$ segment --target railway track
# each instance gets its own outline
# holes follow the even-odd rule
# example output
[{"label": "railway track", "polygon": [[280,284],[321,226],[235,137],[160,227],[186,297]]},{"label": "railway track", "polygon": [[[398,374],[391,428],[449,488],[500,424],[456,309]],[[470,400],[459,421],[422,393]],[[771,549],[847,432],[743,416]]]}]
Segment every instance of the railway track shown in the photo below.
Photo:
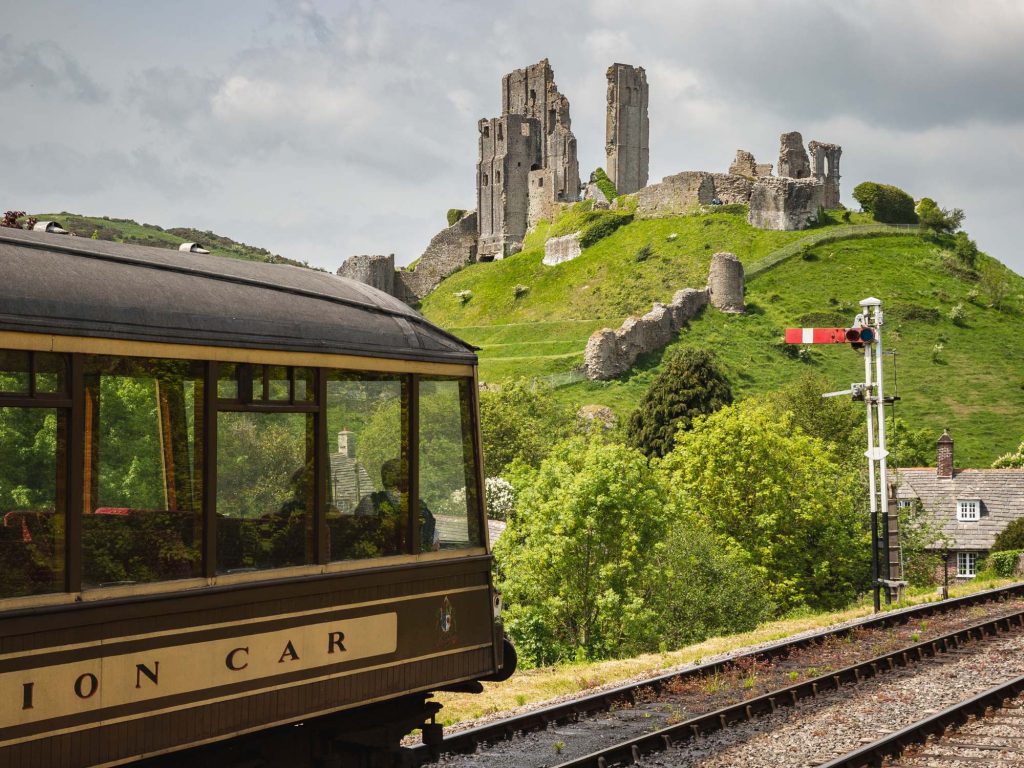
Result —
[{"label": "railway track", "polygon": [[[961,598],[896,611],[761,648],[739,655],[608,690],[449,735],[438,744],[417,746],[413,751],[416,762],[421,764],[437,760],[443,754],[467,754],[486,746],[550,728],[557,734],[564,732],[567,740],[572,739],[574,725],[618,707],[623,717],[648,718],[651,710],[643,705],[664,693],[702,681],[714,681],[736,668],[757,670],[757,665],[780,664],[803,649],[811,649],[862,633],[898,627],[967,608],[1024,596],[1024,583]],[[810,676],[790,672],[799,682],[693,717],[680,718],[666,727],[651,729],[648,721],[643,734],[559,764],[563,766],[606,766],[631,763],[681,742],[731,726],[849,684],[861,682],[940,654],[957,653],[971,641],[1012,630],[1024,623],[1024,609],[1005,616],[1000,616],[876,656],[822,675]],[[561,741],[556,741],[542,764],[558,763]],[[519,764],[500,757],[494,764]],[[448,757],[443,762],[458,762],[458,758]]]}]

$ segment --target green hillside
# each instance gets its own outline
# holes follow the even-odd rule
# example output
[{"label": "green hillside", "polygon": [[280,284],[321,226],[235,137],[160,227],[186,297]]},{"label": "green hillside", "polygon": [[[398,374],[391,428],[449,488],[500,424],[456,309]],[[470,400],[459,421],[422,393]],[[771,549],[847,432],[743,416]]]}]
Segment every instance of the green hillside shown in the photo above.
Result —
[{"label": "green hillside", "polygon": [[[766,232],[749,227],[741,213],[718,213],[630,222],[582,253],[577,260],[553,267],[541,265],[545,226],[529,237],[523,252],[497,263],[473,265],[452,276],[422,302],[425,316],[481,347],[481,377],[488,382],[519,376],[546,377],[555,383],[572,382],[556,389],[557,398],[580,404],[597,402],[626,416],[656,374],[663,354],[651,354],[621,380],[589,383],[571,372],[580,365],[587,338],[596,328],[617,327],[626,316],[645,313],[654,301],[668,301],[678,288],[704,286],[711,254],[724,249],[738,254],[748,272],[746,315],[728,316],[709,309],[669,347],[696,346],[715,349],[738,397],[765,396],[811,369],[824,374],[840,389],[863,378],[863,359],[844,346],[812,348],[803,354],[781,343],[786,326],[848,325],[858,310],[857,301],[872,294],[882,299],[886,310],[885,348],[897,352],[901,418],[939,433],[947,425],[956,436],[958,465],[984,465],[1017,445],[1024,430],[1024,280],[987,257],[979,256],[979,271],[990,263],[1010,286],[1000,309],[991,308],[987,283],[951,270],[950,238],[925,238],[919,231],[884,228],[860,213],[805,232]],[[961,303],[966,317],[955,324],[949,314]],[[565,228],[559,219],[552,230]]]},{"label": "green hillside", "polygon": [[91,238],[95,235],[96,239],[172,249],[176,249],[182,242],[197,242],[213,254],[251,261],[288,264],[308,267],[308,264],[276,255],[263,248],[254,247],[208,231],[202,231],[190,228],[174,228],[166,229],[154,224],[145,223],[141,224],[133,220],[108,217],[92,217],[66,212],[32,214],[37,220],[55,220],[71,233],[79,237]]}]

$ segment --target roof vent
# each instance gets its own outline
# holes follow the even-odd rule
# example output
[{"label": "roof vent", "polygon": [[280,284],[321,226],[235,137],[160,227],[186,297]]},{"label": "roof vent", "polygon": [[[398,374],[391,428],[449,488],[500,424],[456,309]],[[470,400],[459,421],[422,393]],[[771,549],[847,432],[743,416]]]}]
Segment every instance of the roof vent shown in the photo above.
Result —
[{"label": "roof vent", "polygon": [[58,222],[52,221],[37,221],[31,230],[56,234],[68,234],[68,231],[63,228]]},{"label": "roof vent", "polygon": [[179,251],[204,254],[210,253],[207,249],[203,248],[200,244],[192,242],[184,242],[179,247]]}]

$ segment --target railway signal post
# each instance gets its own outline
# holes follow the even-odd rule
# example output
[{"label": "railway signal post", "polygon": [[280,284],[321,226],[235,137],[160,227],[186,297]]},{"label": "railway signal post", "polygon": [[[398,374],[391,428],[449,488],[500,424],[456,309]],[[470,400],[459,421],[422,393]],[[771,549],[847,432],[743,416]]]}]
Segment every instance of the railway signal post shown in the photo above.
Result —
[{"label": "railway signal post", "polygon": [[[881,333],[884,317],[879,299],[870,297],[861,301],[862,312],[858,314],[850,328],[790,328],[786,330],[786,344],[826,344],[849,343],[854,350],[863,351],[865,370],[863,383],[852,383],[850,389],[827,393],[823,397],[849,395],[855,400],[862,400],[866,403],[868,447],[864,454],[868,460],[869,503],[872,537],[872,576],[875,611],[880,610],[881,594],[884,589],[887,604],[898,598],[904,586],[901,551],[897,519],[890,517],[888,487],[885,404],[895,400],[885,397]],[[879,534],[879,515],[882,529]]]}]

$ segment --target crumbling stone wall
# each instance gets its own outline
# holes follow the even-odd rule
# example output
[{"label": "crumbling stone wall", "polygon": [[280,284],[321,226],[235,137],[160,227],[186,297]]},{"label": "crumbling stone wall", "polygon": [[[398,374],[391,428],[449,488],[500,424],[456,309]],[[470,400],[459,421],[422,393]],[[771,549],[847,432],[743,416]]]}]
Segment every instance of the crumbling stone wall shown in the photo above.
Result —
[{"label": "crumbling stone wall", "polygon": [[581,255],[580,232],[576,232],[565,236],[549,238],[545,243],[543,264],[551,266],[575,259]]},{"label": "crumbling stone wall", "polygon": [[392,294],[409,304],[415,304],[435,288],[444,279],[468,264],[476,261],[477,235],[477,212],[470,212],[454,224],[442,230],[433,237],[417,264],[414,272],[404,269],[395,273],[392,257],[392,272],[395,285]]},{"label": "crumbling stone wall", "polygon": [[555,183],[553,170],[548,169],[538,169],[528,173],[528,195],[529,203],[527,225],[528,230],[534,228],[541,219],[553,220],[561,204],[552,199],[549,188]]},{"label": "crumbling stone wall", "polygon": [[811,170],[807,154],[803,144],[802,135],[798,132],[781,133],[780,140],[780,149],[778,165],[778,173],[780,177],[786,177],[796,179],[810,178]]},{"label": "crumbling stone wall", "polygon": [[620,194],[632,193],[647,185],[649,164],[649,127],[648,106],[649,90],[644,68],[616,63],[607,69],[606,150],[606,171]]},{"label": "crumbling stone wall", "polygon": [[744,272],[742,264],[735,254],[728,252],[720,252],[713,255],[709,272],[708,287],[709,300],[712,305],[721,311],[729,313],[741,313],[745,312],[744,289]]},{"label": "crumbling stone wall", "polygon": [[715,196],[714,181],[711,174],[703,171],[687,171],[666,177],[660,182],[641,189],[637,192],[637,216],[651,218],[651,217],[683,215],[691,212],[696,205],[709,205]]},{"label": "crumbling stone wall", "polygon": [[754,178],[762,176],[770,176],[772,173],[772,164],[757,164],[753,154],[746,150],[738,149],[735,157],[728,170],[728,174],[744,176],[750,178]]},{"label": "crumbling stone wall", "polygon": [[708,303],[708,289],[697,290],[688,288],[677,292],[668,306],[657,302],[651,310],[640,318],[628,318],[618,330],[604,329],[596,332],[589,338],[584,355],[584,372],[590,380],[606,380],[615,378],[628,371],[642,354],[660,349],[667,345],[676,333]]},{"label": "crumbling stone wall", "polygon": [[395,275],[394,254],[387,255],[354,255],[348,258],[338,269],[336,274],[371,286],[395,296]]},{"label": "crumbling stone wall", "polygon": [[801,230],[817,220],[818,210],[823,206],[824,194],[823,184],[816,179],[801,179],[769,177],[759,179],[754,183],[750,201],[748,221],[751,225],[762,229],[777,230]]},{"label": "crumbling stone wall", "polygon": [[840,145],[820,142],[813,140],[808,145],[810,153],[810,162],[814,177],[823,184],[823,204],[825,208],[841,208],[839,182],[840,178],[839,165],[842,149]]},{"label": "crumbling stone wall", "polygon": [[730,174],[712,173],[711,176],[714,188],[714,198],[725,204],[739,203],[748,204],[753,188],[753,180],[745,176]]}]

